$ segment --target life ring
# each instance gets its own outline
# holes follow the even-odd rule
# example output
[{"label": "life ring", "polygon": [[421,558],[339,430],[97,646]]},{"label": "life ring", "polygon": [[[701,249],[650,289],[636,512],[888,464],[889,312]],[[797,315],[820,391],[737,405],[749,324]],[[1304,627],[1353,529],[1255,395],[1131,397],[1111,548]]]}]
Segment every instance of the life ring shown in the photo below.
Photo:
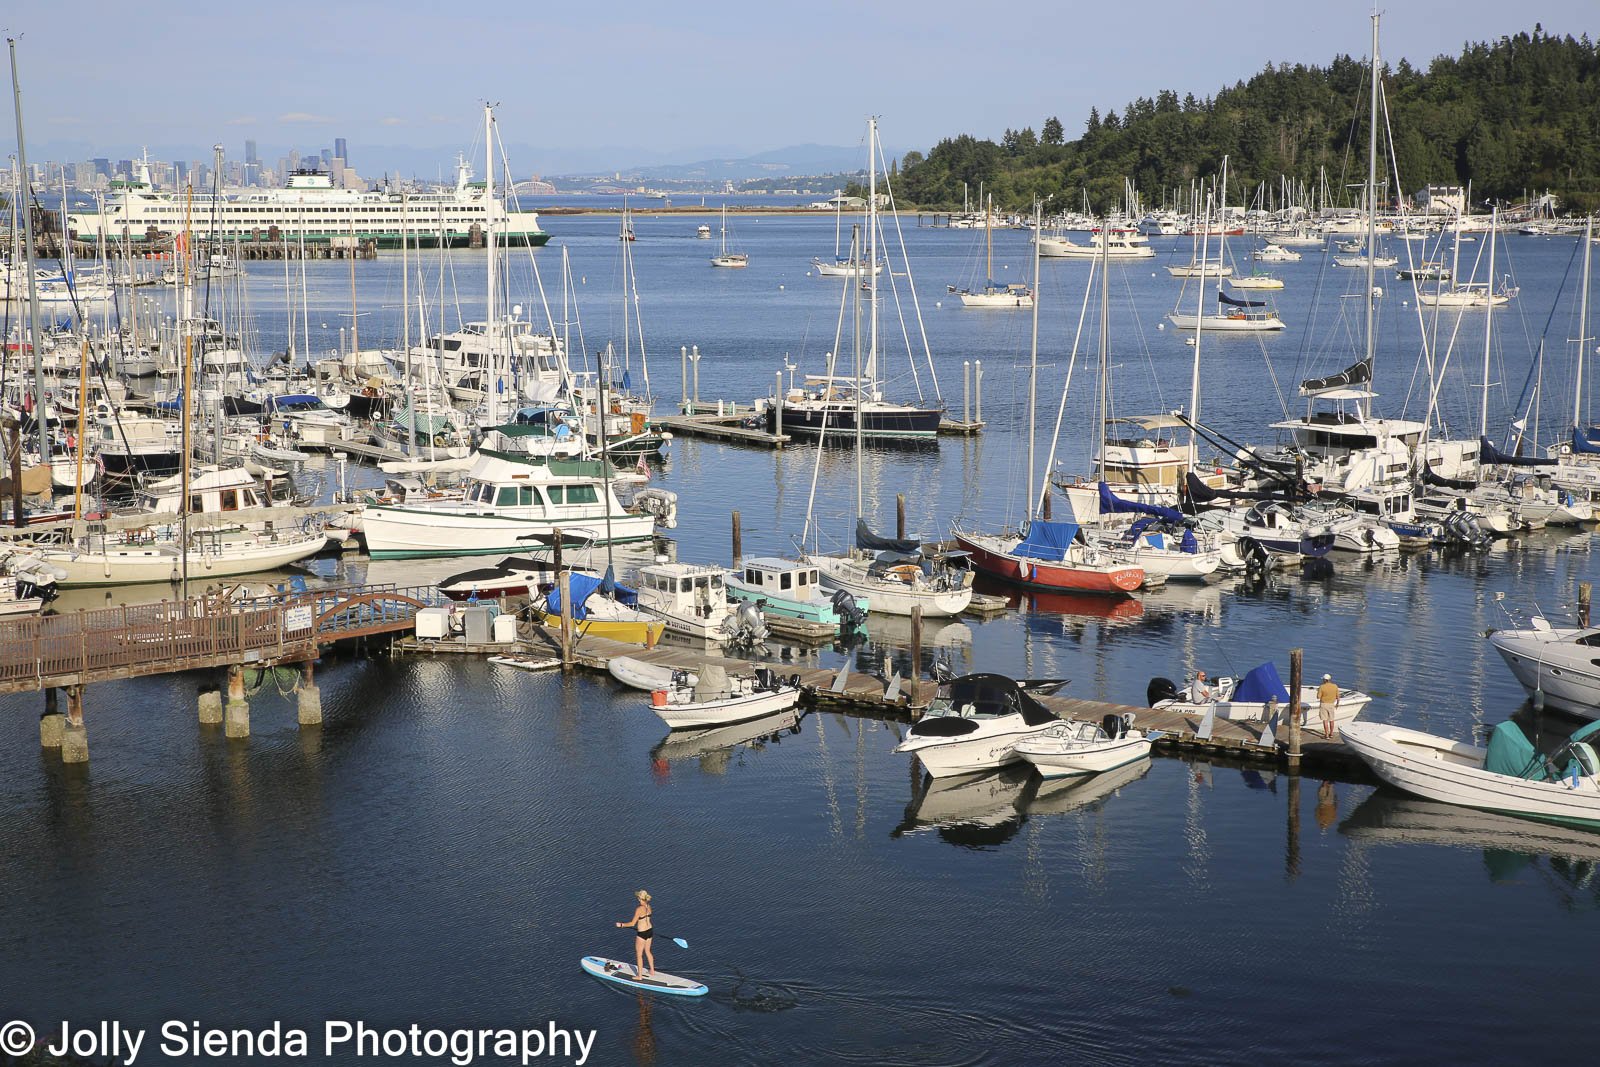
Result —
[{"label": "life ring", "polygon": [[432,442],[434,447],[445,447],[447,443],[446,435],[442,433],[437,433],[433,435]]}]

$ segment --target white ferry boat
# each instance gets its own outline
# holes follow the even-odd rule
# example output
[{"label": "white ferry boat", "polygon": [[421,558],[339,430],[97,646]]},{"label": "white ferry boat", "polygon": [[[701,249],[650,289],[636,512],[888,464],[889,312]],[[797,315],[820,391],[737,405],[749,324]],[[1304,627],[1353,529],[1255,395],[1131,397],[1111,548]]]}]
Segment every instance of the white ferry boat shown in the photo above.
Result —
[{"label": "white ferry boat", "polygon": [[411,247],[466,247],[482,242],[491,222],[495,223],[497,243],[509,247],[545,245],[550,235],[541,229],[536,212],[511,210],[500,200],[487,194],[484,181],[472,181],[468,164],[459,160],[454,189],[402,194],[397,190],[360,191],[334,188],[330,174],[314,170],[297,170],[282,189],[245,189],[213,194],[194,191],[192,206],[183,192],[154,190],[146,162],[140,162],[135,180],[113,183],[113,196],[99,212],[70,213],[67,226],[81,239],[154,240],[184,231],[186,218],[223,241],[258,240],[327,243],[337,240],[375,241],[379,247],[400,247],[403,233]]}]

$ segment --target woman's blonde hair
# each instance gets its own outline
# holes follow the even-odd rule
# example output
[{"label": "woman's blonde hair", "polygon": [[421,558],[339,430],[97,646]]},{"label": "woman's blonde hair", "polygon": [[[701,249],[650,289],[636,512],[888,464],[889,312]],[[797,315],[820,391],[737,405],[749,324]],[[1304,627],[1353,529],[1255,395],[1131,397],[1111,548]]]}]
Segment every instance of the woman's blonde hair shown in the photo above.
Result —
[{"label": "woman's blonde hair", "polygon": [[641,889],[636,892],[636,896],[640,901],[648,903],[651,899],[651,895],[645,890]]}]

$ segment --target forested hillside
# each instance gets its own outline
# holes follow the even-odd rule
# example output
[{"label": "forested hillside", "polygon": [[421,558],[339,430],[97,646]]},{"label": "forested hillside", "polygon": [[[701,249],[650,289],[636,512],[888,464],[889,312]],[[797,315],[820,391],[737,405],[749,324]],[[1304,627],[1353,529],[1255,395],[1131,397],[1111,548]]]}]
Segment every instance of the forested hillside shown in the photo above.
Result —
[{"label": "forested hillside", "polygon": [[[997,207],[1027,211],[1033,197],[1053,196],[1052,209],[1080,207],[1085,188],[1097,212],[1118,203],[1125,177],[1133,180],[1148,204],[1218,169],[1223,155],[1230,156],[1230,179],[1248,189],[1285,175],[1314,189],[1322,166],[1333,190],[1366,178],[1368,60],[1341,55],[1327,66],[1275,65],[1204,100],[1166,90],[1116,109],[1091,110],[1079,139],[1068,141],[1062,120],[1047,117],[1039,128],[1008,129],[1000,143],[964,135],[942,141],[926,154],[911,151],[902,162],[897,191],[901,198],[923,207],[959,207],[965,180],[975,195],[980,180],[994,195]],[[1526,191],[1553,191],[1566,211],[1600,210],[1600,49],[1587,37],[1549,36],[1536,26],[1532,33],[1467,46],[1459,56],[1437,58],[1423,71],[1402,60],[1384,70],[1383,83],[1401,191],[1409,194],[1428,184],[1473,184],[1474,202],[1516,200]],[[1230,203],[1244,199],[1231,190]]]}]

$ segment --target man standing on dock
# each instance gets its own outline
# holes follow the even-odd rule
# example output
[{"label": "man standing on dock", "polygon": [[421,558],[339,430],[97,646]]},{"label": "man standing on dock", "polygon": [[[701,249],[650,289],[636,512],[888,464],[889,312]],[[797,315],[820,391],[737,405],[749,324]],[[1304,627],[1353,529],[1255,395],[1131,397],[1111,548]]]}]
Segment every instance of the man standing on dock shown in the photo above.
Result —
[{"label": "man standing on dock", "polygon": [[1319,713],[1325,738],[1332,739],[1334,735],[1335,708],[1340,696],[1340,690],[1329,674],[1325,673],[1317,692],[1319,704]]}]

